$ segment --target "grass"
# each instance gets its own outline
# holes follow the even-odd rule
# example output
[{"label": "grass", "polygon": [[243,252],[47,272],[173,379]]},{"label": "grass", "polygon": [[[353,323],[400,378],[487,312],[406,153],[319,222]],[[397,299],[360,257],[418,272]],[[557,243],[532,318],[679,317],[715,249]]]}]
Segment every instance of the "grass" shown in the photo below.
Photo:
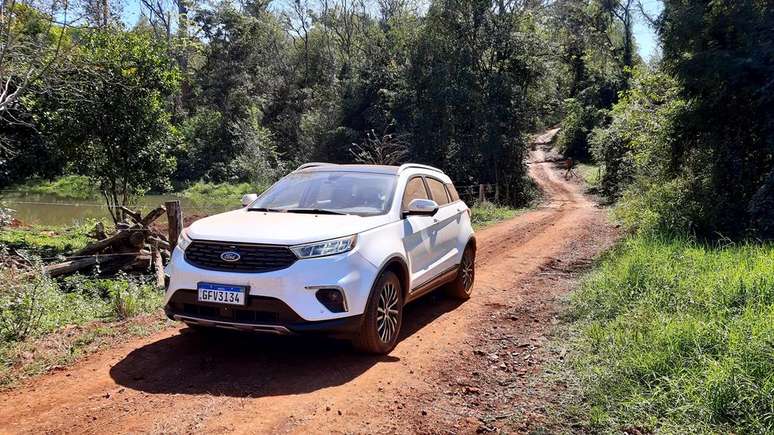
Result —
[{"label": "grass", "polygon": [[524,212],[525,209],[518,209],[507,207],[499,206],[489,202],[485,202],[480,204],[476,204],[471,208],[472,214],[472,223],[475,229],[482,228],[514,217]]},{"label": "grass", "polygon": [[182,193],[183,196],[189,199],[196,205],[221,206],[239,206],[241,203],[241,198],[244,194],[255,193],[261,193],[265,188],[257,187],[249,183],[240,183],[236,184],[228,183],[215,183],[197,182],[185,189]]},{"label": "grass", "polygon": [[67,175],[52,181],[36,181],[18,186],[18,190],[25,193],[52,195],[62,199],[93,199],[99,197],[99,191],[96,187],[95,183],[85,176],[75,175]]},{"label": "grass", "polygon": [[[18,380],[69,363],[109,342],[113,342],[130,335],[143,333],[142,329],[132,328],[126,319],[149,313],[159,313],[164,295],[149,283],[148,279],[135,277],[121,277],[114,279],[96,279],[76,275],[60,283],[43,276],[29,276],[12,268],[0,269],[0,278],[4,284],[0,292],[0,389],[14,385]],[[161,323],[162,316],[157,314],[152,324]]]},{"label": "grass", "polygon": [[49,227],[37,226],[13,228],[9,227],[0,229],[0,246],[9,249],[20,250],[36,256],[47,258],[63,254],[82,248],[91,241],[87,234],[94,228],[95,222],[89,221],[80,225],[68,227]]},{"label": "grass", "polygon": [[721,247],[700,245],[690,241],[656,236],[639,236],[625,241],[606,255],[597,269],[585,279],[571,301],[571,328],[580,332],[570,341],[574,350],[570,365],[583,391],[585,419],[595,432],[618,432],[633,429],[666,433],[774,433],[774,245],[748,243]]},{"label": "grass", "polygon": [[[164,295],[156,289],[154,278],[138,276],[120,276],[110,279],[100,279],[75,274],[58,282],[34,270],[40,270],[41,264],[35,264],[31,271],[0,263],[0,337],[0,389],[14,385],[18,380],[75,361],[82,355],[134,335],[142,334],[144,330],[151,331],[163,322],[160,311]],[[87,233],[95,226],[91,223],[69,228],[20,227],[0,229],[0,256],[12,249],[24,253],[25,257],[33,260],[61,255],[84,246],[90,241]],[[141,329],[131,326],[137,323],[125,321],[149,313],[156,313],[153,321],[140,321]]]}]

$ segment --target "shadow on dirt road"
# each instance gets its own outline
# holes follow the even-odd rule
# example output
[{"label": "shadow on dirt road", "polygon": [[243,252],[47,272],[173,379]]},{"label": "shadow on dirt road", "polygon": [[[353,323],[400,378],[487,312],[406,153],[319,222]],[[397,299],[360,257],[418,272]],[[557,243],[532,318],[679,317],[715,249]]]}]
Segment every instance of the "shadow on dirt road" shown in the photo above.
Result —
[{"label": "shadow on dirt road", "polygon": [[[110,375],[116,383],[125,387],[149,393],[186,394],[202,394],[235,397],[259,397],[306,393],[347,383],[380,362],[395,363],[401,360],[393,356],[380,356],[360,354],[352,350],[349,342],[318,337],[277,337],[218,330],[201,332],[185,328],[180,334],[151,343],[133,351],[111,368]],[[440,316],[458,307],[461,303],[445,298],[441,292],[420,299],[406,308],[400,341],[412,335]]]}]

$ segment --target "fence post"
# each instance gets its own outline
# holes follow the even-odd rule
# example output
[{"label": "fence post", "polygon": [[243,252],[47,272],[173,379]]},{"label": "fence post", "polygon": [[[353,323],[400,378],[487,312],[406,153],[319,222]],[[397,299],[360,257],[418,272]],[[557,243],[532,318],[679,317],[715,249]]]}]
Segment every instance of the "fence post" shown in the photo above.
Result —
[{"label": "fence post", "polygon": [[479,184],[479,197],[478,199],[479,203],[484,203],[485,201],[485,185],[483,184]]},{"label": "fence post", "polygon": [[168,235],[170,246],[170,250],[174,250],[183,228],[183,222],[182,211],[179,200],[174,200],[165,202],[165,206],[167,214],[168,226]]}]

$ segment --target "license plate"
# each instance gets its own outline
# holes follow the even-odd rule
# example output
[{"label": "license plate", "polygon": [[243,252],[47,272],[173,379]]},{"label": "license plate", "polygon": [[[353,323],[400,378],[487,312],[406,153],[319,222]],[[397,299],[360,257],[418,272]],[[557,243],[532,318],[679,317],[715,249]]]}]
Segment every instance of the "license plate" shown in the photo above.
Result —
[{"label": "license plate", "polygon": [[245,305],[246,287],[242,286],[237,286],[209,283],[198,283],[198,301],[205,302],[234,305]]}]

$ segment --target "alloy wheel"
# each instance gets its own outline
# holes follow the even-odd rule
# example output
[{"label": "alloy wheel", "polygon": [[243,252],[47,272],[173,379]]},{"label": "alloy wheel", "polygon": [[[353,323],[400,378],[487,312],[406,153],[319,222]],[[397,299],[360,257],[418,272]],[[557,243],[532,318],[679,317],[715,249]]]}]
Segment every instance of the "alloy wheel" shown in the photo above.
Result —
[{"label": "alloy wheel", "polygon": [[377,306],[377,330],[380,340],[385,343],[389,343],[398,331],[398,324],[399,318],[398,303],[399,301],[398,290],[392,282],[386,282],[381,289]]},{"label": "alloy wheel", "polygon": [[462,279],[462,283],[464,287],[465,292],[469,293],[472,287],[473,282],[474,278],[474,271],[473,256],[468,252],[466,252],[462,259],[460,272]]}]

